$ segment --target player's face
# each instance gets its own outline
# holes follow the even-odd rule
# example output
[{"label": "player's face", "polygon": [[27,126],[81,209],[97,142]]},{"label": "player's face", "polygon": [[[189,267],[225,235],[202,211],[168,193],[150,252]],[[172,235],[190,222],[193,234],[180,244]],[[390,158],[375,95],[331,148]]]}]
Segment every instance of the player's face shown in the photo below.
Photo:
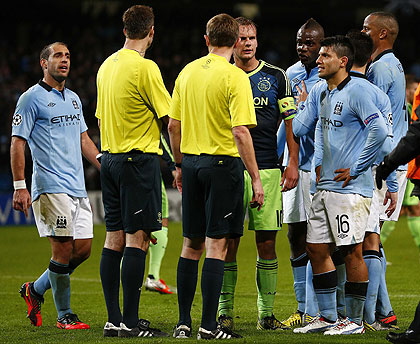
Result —
[{"label": "player's face", "polygon": [[305,65],[310,65],[316,61],[320,48],[320,40],[321,38],[319,32],[315,30],[306,30],[300,29],[297,34],[296,44],[296,48],[298,56],[301,62]]},{"label": "player's face", "polygon": [[49,57],[48,60],[44,60],[47,68],[47,73],[51,75],[56,81],[60,83],[64,81],[68,76],[70,68],[70,53],[66,46],[62,45],[53,45],[52,48],[52,52]]},{"label": "player's face", "polygon": [[342,62],[335,52],[330,48],[332,47],[328,47],[322,46],[319,52],[319,56],[316,62],[318,66],[319,73],[319,77],[327,80],[334,76],[340,69],[340,66]]},{"label": "player's face", "polygon": [[375,16],[369,15],[365,18],[363,25],[362,32],[364,32],[370,36],[373,41],[375,47],[378,45],[380,33],[380,29],[376,23]]},{"label": "player's face", "polygon": [[414,94],[418,86],[418,83],[416,82],[412,82],[409,84],[407,84],[406,91],[406,96],[408,103],[412,104],[414,99]]},{"label": "player's face", "polygon": [[239,25],[239,41],[236,45],[234,49],[234,54],[236,58],[243,60],[250,60],[255,57],[256,49],[258,45],[257,41],[256,30],[254,26],[250,25],[249,26]]}]

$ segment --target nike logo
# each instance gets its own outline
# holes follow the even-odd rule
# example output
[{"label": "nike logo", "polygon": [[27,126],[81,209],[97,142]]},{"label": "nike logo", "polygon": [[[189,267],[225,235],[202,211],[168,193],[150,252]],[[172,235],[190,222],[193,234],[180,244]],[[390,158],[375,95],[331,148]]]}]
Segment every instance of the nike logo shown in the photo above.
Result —
[{"label": "nike logo", "polygon": [[232,215],[232,212],[231,212],[227,214],[223,217],[226,218],[231,215]]},{"label": "nike logo", "polygon": [[141,209],[137,211],[133,214],[137,214],[143,211],[143,209]]}]

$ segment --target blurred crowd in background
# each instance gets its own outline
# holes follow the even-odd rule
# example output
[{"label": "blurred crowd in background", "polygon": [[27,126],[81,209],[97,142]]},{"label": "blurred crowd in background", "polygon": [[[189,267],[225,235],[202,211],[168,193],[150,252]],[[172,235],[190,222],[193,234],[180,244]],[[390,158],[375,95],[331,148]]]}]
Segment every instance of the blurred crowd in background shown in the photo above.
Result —
[{"label": "blurred crowd in background", "polygon": [[[357,0],[343,3],[331,0],[319,1],[297,0],[290,2],[255,0],[250,2],[224,1],[213,0],[207,3],[190,0],[140,2],[153,7],[155,15],[155,39],[146,56],[156,62],[161,70],[167,89],[171,94],[177,74],[188,62],[207,53],[203,37],[207,20],[216,14],[224,12],[235,16],[248,16],[258,24],[258,57],[285,69],[297,60],[295,48],[296,31],[308,18],[313,17],[324,27],[326,35],[344,34],[351,29],[361,29],[364,17],[372,11],[391,11],[396,15],[400,25],[400,32],[395,45],[395,53],[402,63],[406,72],[420,77],[420,40],[418,36],[420,12],[420,0],[363,1]],[[99,133],[95,116],[96,98],[96,72],[106,57],[123,46],[124,41],[121,19],[123,11],[135,3],[124,1],[79,1],[53,2],[40,0],[36,2],[22,2],[9,3],[8,10],[4,9],[0,15],[0,111],[2,120],[0,126],[0,193],[13,192],[9,160],[11,121],[18,97],[42,77],[39,61],[39,53],[43,46],[54,41],[62,41],[68,44],[71,55],[71,71],[65,86],[76,92],[82,100],[84,117],[89,128],[89,134],[95,142],[99,144]],[[94,168],[86,165],[86,185],[88,190],[100,189],[99,177]],[[28,150],[26,180],[30,185],[31,159]],[[163,170],[166,183],[170,183],[170,172]]]}]

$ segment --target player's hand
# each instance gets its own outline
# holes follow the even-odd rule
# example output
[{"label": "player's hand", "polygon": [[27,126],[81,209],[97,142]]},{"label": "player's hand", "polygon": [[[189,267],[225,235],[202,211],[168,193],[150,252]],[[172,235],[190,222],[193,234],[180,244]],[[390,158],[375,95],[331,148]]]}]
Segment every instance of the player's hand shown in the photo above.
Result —
[{"label": "player's hand", "polygon": [[334,171],[334,173],[338,173],[334,178],[333,180],[337,182],[343,181],[343,183],[342,188],[346,187],[350,181],[354,177],[350,176],[350,168],[345,168],[347,169],[338,169]]},{"label": "player's hand", "polygon": [[15,190],[13,196],[13,207],[15,210],[24,212],[25,216],[28,217],[28,210],[31,205],[31,197],[27,189],[23,189]]},{"label": "player's hand", "polygon": [[284,171],[282,175],[281,181],[280,184],[282,187],[282,192],[285,192],[290,190],[296,187],[299,179],[299,174],[297,166],[292,166],[288,165]]},{"label": "player's hand", "polygon": [[316,178],[316,184],[318,184],[320,179],[321,169],[321,165],[320,165],[315,168]]},{"label": "player's hand", "polygon": [[302,80],[301,84],[302,88],[300,88],[297,84],[296,86],[297,92],[298,90],[298,95],[296,98],[296,103],[298,104],[302,102],[306,101],[307,97],[308,97],[308,93],[306,87],[306,86],[303,80]]},{"label": "player's hand", "polygon": [[176,172],[175,183],[178,190],[182,195],[182,172],[181,168],[177,167],[176,168]]},{"label": "player's hand", "polygon": [[388,207],[385,211],[385,213],[388,217],[389,219],[394,212],[396,208],[398,197],[398,192],[391,192],[388,190],[387,189],[385,196],[383,204],[385,206],[390,200],[390,203]]},{"label": "player's hand", "polygon": [[252,199],[250,203],[251,208],[255,208],[259,211],[264,203],[264,192],[261,181],[258,177],[258,179],[253,179],[251,183],[252,183],[253,194]]}]

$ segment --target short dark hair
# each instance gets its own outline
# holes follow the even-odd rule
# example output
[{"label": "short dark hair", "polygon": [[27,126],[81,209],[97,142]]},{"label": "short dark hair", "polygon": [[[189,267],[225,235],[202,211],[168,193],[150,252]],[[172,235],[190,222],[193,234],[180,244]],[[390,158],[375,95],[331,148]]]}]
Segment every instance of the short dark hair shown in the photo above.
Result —
[{"label": "short dark hair", "polygon": [[251,19],[244,17],[239,17],[235,18],[236,22],[240,25],[238,26],[253,26],[256,32],[257,30],[257,26]]},{"label": "short dark hair", "polygon": [[367,64],[371,56],[374,47],[373,42],[370,36],[365,33],[358,30],[352,30],[347,33],[346,37],[348,37],[354,49],[354,60],[353,64],[357,67],[361,67]]},{"label": "short dark hair", "polygon": [[349,38],[341,35],[335,35],[337,36],[328,37],[320,41],[322,47],[329,47],[336,53],[339,58],[346,56],[348,60],[346,67],[346,71],[349,72],[353,64],[354,58],[354,49],[351,43]]},{"label": "short dark hair", "polygon": [[315,19],[311,18],[309,18],[300,28],[300,30],[304,30],[317,31],[320,35],[322,39],[324,36],[324,30],[321,24],[318,23]]},{"label": "short dark hair", "polygon": [[126,10],[123,15],[122,19],[127,38],[132,39],[142,39],[146,37],[149,33],[151,29],[154,24],[154,15],[152,7],[141,5],[134,5]]},{"label": "short dark hair", "polygon": [[391,41],[393,44],[396,39],[399,32],[399,25],[395,15],[389,12],[384,12],[378,11],[380,12],[374,12],[368,15],[370,16],[374,16],[376,20],[375,19],[375,23],[378,28],[385,28],[387,31],[389,35]]},{"label": "short dark hair", "polygon": [[238,39],[239,35],[239,25],[235,19],[229,15],[223,13],[215,16],[208,21],[206,27],[206,34],[209,38],[210,45],[217,47],[232,47]]},{"label": "short dark hair", "polygon": [[44,46],[40,53],[40,60],[45,59],[47,61],[52,52],[52,47],[56,45],[62,45],[68,48],[67,44],[66,43],[57,41],[46,45]]}]

